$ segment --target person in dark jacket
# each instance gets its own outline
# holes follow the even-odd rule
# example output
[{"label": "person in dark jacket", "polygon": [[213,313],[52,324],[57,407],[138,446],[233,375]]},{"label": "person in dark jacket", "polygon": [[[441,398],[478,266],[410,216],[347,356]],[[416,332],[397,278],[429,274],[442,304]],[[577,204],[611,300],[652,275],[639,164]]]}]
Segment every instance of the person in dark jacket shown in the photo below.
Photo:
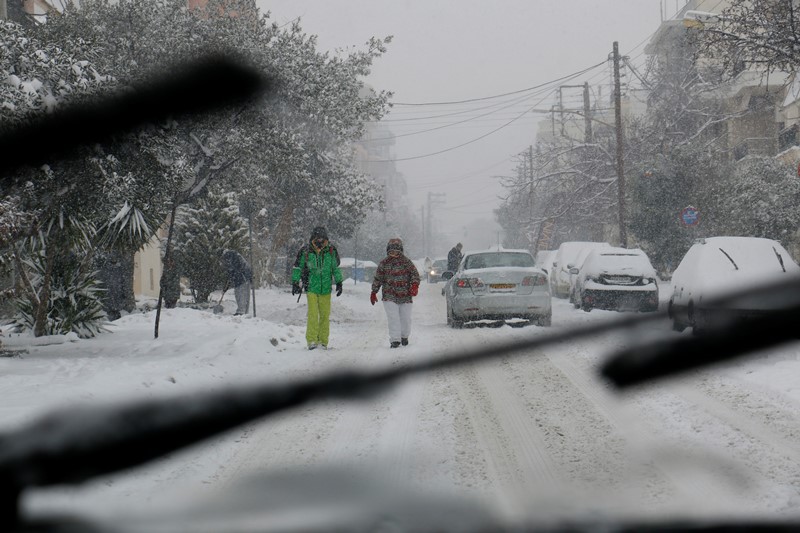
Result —
[{"label": "person in dark jacket", "polygon": [[318,347],[324,350],[328,349],[330,323],[331,295],[334,283],[337,297],[342,294],[343,276],[339,267],[340,261],[336,248],[329,242],[326,229],[320,226],[313,229],[309,242],[298,251],[292,272],[292,294],[300,294],[305,290],[308,304],[306,338],[309,351]]},{"label": "person in dark jacket", "polygon": [[242,255],[233,250],[225,249],[222,255],[222,261],[228,275],[228,283],[226,289],[233,285],[237,309],[234,315],[242,315],[248,313],[252,278],[252,271],[249,264]]},{"label": "person in dark jacket", "polygon": [[378,301],[377,292],[382,289],[382,299],[388,320],[390,347],[395,348],[408,345],[411,328],[412,297],[417,296],[420,282],[420,275],[412,261],[403,254],[403,244],[399,238],[389,239],[386,250],[387,256],[378,265],[371,288],[370,300],[373,306]]},{"label": "person in dark jacket", "polygon": [[448,254],[447,265],[447,270],[453,272],[457,271],[459,265],[463,256],[462,251],[462,243],[459,242],[452,248]]}]

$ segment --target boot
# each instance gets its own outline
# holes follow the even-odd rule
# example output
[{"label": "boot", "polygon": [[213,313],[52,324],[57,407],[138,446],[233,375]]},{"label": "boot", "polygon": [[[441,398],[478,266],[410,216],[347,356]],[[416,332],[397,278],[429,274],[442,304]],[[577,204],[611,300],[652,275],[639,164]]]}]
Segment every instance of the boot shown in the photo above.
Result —
[{"label": "boot", "polygon": [[401,338],[401,345],[403,346],[407,346],[408,344],[408,339],[406,338]]},{"label": "boot", "polygon": [[390,343],[390,348],[395,348],[399,347],[401,343],[397,341],[393,341],[391,342]]}]

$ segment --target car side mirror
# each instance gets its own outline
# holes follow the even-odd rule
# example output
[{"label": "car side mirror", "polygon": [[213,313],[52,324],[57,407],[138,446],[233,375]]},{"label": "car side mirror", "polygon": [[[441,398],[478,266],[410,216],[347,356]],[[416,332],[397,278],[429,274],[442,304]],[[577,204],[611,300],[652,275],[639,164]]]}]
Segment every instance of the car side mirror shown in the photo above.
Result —
[{"label": "car side mirror", "polygon": [[579,269],[574,267],[572,267],[569,269],[569,273],[575,275],[579,274]]},{"label": "car side mirror", "polygon": [[446,271],[441,274],[441,278],[447,280],[451,279],[454,275],[454,272],[450,271]]}]

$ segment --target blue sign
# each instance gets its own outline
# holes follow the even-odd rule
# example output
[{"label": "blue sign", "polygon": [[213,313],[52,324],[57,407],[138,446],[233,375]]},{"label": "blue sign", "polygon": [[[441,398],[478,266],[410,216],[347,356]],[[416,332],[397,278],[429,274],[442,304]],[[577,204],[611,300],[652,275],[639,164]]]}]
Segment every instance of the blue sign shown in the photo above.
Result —
[{"label": "blue sign", "polygon": [[689,226],[696,226],[699,222],[699,217],[700,215],[699,210],[692,206],[688,206],[682,210],[681,215],[681,219],[684,225]]}]

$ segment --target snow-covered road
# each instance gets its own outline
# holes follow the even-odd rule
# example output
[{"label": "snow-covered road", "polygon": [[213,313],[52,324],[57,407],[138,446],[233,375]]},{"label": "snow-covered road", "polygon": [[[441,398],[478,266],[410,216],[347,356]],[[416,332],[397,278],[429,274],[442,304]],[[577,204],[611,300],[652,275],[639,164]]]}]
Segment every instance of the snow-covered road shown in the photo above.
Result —
[{"label": "snow-covered road", "polygon": [[[500,361],[439,371],[406,380],[368,402],[331,401],[309,405],[251,424],[133,471],[106,477],[79,489],[57,489],[34,492],[26,501],[30,509],[66,509],[112,516],[121,509],[132,514],[172,506],[176,500],[210,497],[232,491],[248,475],[266,476],[333,467],[362,472],[387,483],[450,497],[473,498],[507,520],[610,516],[619,517],[729,516],[800,518],[800,384],[800,347],[793,345],[725,367],[715,367],[620,394],[597,377],[598,366],[609,353],[632,342],[630,335],[615,334],[562,344]],[[547,328],[478,327],[455,330],[446,327],[441,284],[423,284],[414,309],[414,328],[409,347],[389,350],[383,308],[369,305],[367,284],[347,285],[343,297],[333,302],[332,351],[304,350],[304,306],[282,290],[265,290],[258,293],[259,318],[242,318],[184,309],[165,312],[158,341],[151,338],[153,314],[124,316],[114,334],[64,345],[31,347],[23,358],[0,359],[3,429],[29,419],[46,408],[69,401],[93,402],[132,396],[165,396],[255,380],[282,380],[313,376],[340,367],[378,368],[549,332]],[[553,328],[564,330],[618,316],[612,312],[575,310],[563,300],[554,300]],[[636,337],[675,336],[666,322],[651,324]]]}]

